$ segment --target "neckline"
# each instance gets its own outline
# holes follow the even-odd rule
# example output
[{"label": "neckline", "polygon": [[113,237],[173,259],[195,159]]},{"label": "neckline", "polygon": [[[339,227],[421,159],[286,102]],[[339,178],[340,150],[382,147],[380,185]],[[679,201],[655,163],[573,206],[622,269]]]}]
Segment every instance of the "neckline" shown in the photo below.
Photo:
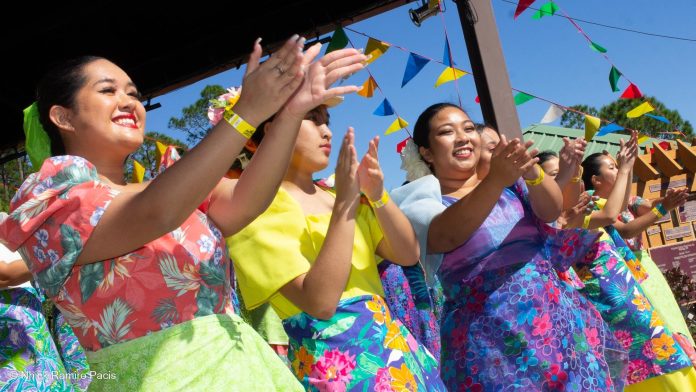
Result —
[{"label": "neckline", "polygon": [[[281,185],[279,188],[279,193],[284,192],[286,196],[291,202],[294,206],[300,210],[305,218],[310,217],[320,217],[332,214],[332,211],[329,211],[321,213],[314,213],[310,214],[306,213],[301,204],[298,200],[293,197],[291,193],[284,188],[281,183]],[[333,194],[322,187],[317,185],[320,190],[327,193],[335,198],[334,194]]]}]

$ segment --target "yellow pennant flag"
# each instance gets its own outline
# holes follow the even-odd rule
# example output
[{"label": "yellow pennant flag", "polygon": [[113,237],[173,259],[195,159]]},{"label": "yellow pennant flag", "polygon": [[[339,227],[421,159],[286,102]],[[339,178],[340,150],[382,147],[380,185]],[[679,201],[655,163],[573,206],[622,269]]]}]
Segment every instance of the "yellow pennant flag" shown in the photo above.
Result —
[{"label": "yellow pennant flag", "polygon": [[467,74],[467,72],[457,69],[450,67],[448,67],[440,74],[435,84],[435,87],[439,87],[441,84],[453,81]]},{"label": "yellow pennant flag", "polygon": [[645,102],[631,110],[626,114],[628,118],[636,118],[641,116],[646,113],[648,113],[654,110],[654,108],[649,102]]},{"label": "yellow pennant flag", "polygon": [[156,140],[155,144],[156,150],[155,148],[156,158],[156,167],[155,171],[159,173],[159,168],[163,157],[166,151],[167,147],[167,146],[162,143]]},{"label": "yellow pennant flag", "polygon": [[144,178],[145,170],[145,169],[137,160],[133,160],[133,164],[132,181],[134,183],[142,183]]},{"label": "yellow pennant flag", "polygon": [[640,145],[644,143],[650,139],[651,138],[647,135],[639,133],[637,141],[638,145]]},{"label": "yellow pennant flag", "polygon": [[376,83],[372,76],[370,76],[364,83],[361,90],[357,92],[357,94],[366,98],[369,98],[373,96],[375,87],[376,87]]},{"label": "yellow pennant flag", "polygon": [[587,115],[585,117],[585,140],[589,142],[597,132],[601,124],[601,120],[599,118]]},{"label": "yellow pennant flag", "polygon": [[405,120],[400,117],[397,117],[397,118],[388,128],[385,132],[385,135],[388,135],[406,127],[409,124]]},{"label": "yellow pennant flag", "polygon": [[369,38],[365,51],[365,55],[369,55],[373,56],[367,61],[368,64],[374,61],[378,58],[382,56],[388,50],[390,46],[383,42],[376,40],[372,38]]}]

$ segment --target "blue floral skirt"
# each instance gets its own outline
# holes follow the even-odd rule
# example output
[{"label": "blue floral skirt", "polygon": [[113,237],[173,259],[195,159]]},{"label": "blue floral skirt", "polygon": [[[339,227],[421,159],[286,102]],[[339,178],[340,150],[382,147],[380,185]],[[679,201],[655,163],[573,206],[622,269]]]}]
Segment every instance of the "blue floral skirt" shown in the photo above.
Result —
[{"label": "blue floral skirt", "polygon": [[343,391],[348,390],[371,391],[414,390],[429,391],[447,391],[440,379],[437,361],[414,337],[399,320],[392,317],[383,298],[379,296],[360,296],[340,301],[334,316],[328,320],[319,320],[303,312],[285,319],[283,323],[290,340],[289,356],[294,374],[309,391]]}]

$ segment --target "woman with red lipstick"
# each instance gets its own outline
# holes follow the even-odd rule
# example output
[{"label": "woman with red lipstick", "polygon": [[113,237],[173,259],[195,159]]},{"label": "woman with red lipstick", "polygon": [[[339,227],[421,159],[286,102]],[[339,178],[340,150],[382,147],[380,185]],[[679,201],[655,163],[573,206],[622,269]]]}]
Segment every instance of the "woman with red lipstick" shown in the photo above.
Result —
[{"label": "woman with red lipstick", "polygon": [[[307,111],[332,96],[358,90],[356,85],[328,89],[333,82],[362,68],[365,56],[353,49],[337,50],[312,63],[321,48],[316,45],[302,53],[304,39],[295,36],[261,66],[261,46],[255,43],[243,82],[244,90],[236,105],[226,108],[224,119],[193,149],[149,184],[125,184],[122,162],[143,143],[145,112],[135,85],[121,68],[104,58],[84,57],[67,63],[46,75],[38,88],[37,103],[24,113],[29,142],[42,125],[51,137],[53,157],[46,159],[40,171],[26,180],[13,200],[10,217],[0,224],[0,240],[24,254],[33,275],[67,319],[86,351],[91,370],[97,372],[90,387],[95,390],[302,390],[300,386],[262,339],[230,309],[230,264],[223,239],[244,227],[268,206],[284,174],[301,120]],[[266,141],[239,180],[220,180],[258,125],[272,114],[283,120],[266,130]],[[209,199],[207,215],[196,208]]]},{"label": "woman with red lipstick", "polygon": [[[250,310],[268,301],[280,317],[290,342],[288,355],[293,371],[306,389],[313,391],[374,390],[378,391],[411,390],[445,391],[439,378],[437,362],[401,323],[391,315],[383,298],[384,294],[377,269],[378,256],[402,265],[416,265],[419,255],[416,238],[406,218],[391,201],[383,186],[383,175],[377,158],[378,138],[371,139],[367,154],[358,162],[354,145],[353,129],[349,129],[343,139],[336,169],[334,190],[313,181],[313,175],[329,166],[332,134],[328,126],[329,118],[325,104],[309,112],[301,124],[287,172],[271,206],[252,223],[228,240],[239,286],[245,304]],[[276,117],[268,126],[272,126],[282,119]]]}]

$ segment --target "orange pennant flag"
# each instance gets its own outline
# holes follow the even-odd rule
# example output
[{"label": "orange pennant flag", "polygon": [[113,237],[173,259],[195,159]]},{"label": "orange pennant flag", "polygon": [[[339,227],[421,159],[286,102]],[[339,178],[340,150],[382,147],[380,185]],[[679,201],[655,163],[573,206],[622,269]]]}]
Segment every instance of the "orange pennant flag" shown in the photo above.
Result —
[{"label": "orange pennant flag", "polygon": [[357,94],[366,98],[370,98],[373,96],[375,87],[376,87],[376,83],[372,76],[370,76],[364,83],[362,86],[361,90],[357,92]]},{"label": "orange pennant flag", "polygon": [[397,118],[388,128],[385,132],[385,136],[395,132],[408,126],[408,122],[407,122],[403,119],[401,117],[397,117]]},{"label": "orange pennant flag", "polygon": [[464,71],[454,68],[448,67],[440,74],[435,84],[435,87],[438,87],[443,84],[460,78],[468,73]]},{"label": "orange pennant flag", "polygon": [[373,38],[369,38],[368,42],[366,46],[365,53],[366,55],[371,56],[367,61],[367,65],[368,64],[374,61],[378,58],[382,56],[388,50],[390,46],[383,42],[377,40]]},{"label": "orange pennant flag", "polygon": [[132,181],[134,183],[142,183],[144,178],[145,170],[145,169],[137,160],[133,160],[133,164]]}]

